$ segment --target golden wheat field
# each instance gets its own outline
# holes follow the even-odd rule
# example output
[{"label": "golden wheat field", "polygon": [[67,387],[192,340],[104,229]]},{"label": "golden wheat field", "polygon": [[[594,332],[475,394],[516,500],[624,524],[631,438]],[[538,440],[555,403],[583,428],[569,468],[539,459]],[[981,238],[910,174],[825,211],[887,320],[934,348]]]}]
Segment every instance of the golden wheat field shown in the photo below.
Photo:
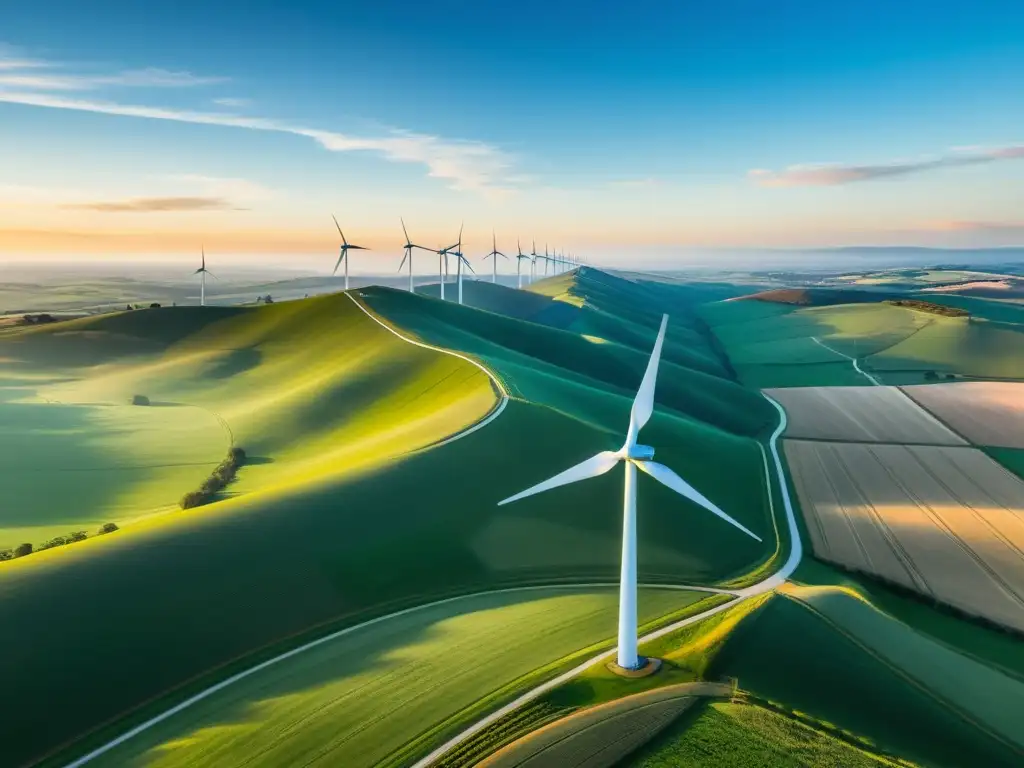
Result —
[{"label": "golden wheat field", "polygon": [[945,445],[964,445],[965,441],[929,413],[918,406],[897,388],[878,386],[850,387],[812,387],[769,389],[764,391],[785,408],[789,420],[785,435],[790,438],[888,443],[907,443]]},{"label": "golden wheat field", "polygon": [[1024,482],[978,450],[969,447],[888,445],[787,440],[784,447],[816,557],[900,584],[969,613],[1024,631]]},{"label": "golden wheat field", "polygon": [[915,401],[976,445],[1012,448],[1024,448],[1024,383],[1012,382],[959,382],[947,384],[916,385],[904,387],[903,391]]}]

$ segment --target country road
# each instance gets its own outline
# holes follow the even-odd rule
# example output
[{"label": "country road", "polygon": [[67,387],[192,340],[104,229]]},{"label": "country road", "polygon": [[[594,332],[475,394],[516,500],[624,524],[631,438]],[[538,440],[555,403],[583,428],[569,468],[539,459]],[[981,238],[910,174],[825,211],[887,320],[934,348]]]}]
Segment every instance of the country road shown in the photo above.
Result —
[{"label": "country road", "polygon": [[877,386],[881,386],[881,383],[874,377],[860,368],[859,361],[855,358],[840,352],[824,343],[817,338],[812,336],[812,340],[820,346],[835,354],[845,358],[851,361],[855,370]]}]

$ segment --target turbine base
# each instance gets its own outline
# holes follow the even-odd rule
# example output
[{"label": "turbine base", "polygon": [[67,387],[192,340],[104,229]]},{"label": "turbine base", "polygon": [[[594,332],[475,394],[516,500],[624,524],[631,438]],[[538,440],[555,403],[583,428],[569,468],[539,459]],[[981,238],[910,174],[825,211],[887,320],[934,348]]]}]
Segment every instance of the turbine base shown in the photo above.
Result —
[{"label": "turbine base", "polygon": [[631,679],[644,678],[656,673],[662,668],[662,660],[650,657],[640,657],[641,665],[635,669],[628,669],[620,666],[614,661],[606,663],[607,669],[618,676]]}]

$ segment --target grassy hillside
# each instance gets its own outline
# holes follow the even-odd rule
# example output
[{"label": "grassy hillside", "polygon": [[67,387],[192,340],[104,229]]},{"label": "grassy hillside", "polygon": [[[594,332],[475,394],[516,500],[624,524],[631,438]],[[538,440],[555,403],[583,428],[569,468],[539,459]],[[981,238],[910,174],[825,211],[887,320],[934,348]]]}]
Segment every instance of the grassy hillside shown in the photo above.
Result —
[{"label": "grassy hillside", "polygon": [[[496,501],[601,449],[618,447],[657,326],[636,326],[647,333],[642,351],[620,343],[598,344],[571,333],[393,290],[365,290],[368,305],[427,340],[467,350],[497,368],[517,397],[488,427],[439,448],[409,453],[483,416],[496,402],[489,380],[469,363],[396,341],[341,295],[251,309],[176,309],[101,317],[48,336],[41,329],[8,341],[3,354],[19,359],[20,384],[43,371],[62,401],[118,402],[141,390],[155,401],[184,402],[216,411],[257,462],[244,467],[228,498],[210,506],[142,518],[116,534],[0,564],[0,624],[20,629],[0,636],[0,654],[11,662],[0,683],[20,704],[0,724],[6,754],[19,763],[157,696],[177,693],[329,629],[443,595],[510,585],[618,578],[620,514],[621,472],[498,509]],[[763,434],[774,421],[761,398],[728,380],[665,362],[658,384],[658,411],[643,436],[658,448],[658,456],[766,539],[761,546],[646,478],[640,481],[640,578],[694,584],[739,578],[775,552],[759,447],[746,435]],[[63,372],[73,352],[76,370]]]},{"label": "grassy hillside", "polygon": [[[413,612],[345,635],[251,676],[167,720],[101,757],[95,766],[209,767],[301,765],[316,760],[355,768],[400,765],[425,752],[478,712],[474,704],[501,690],[505,699],[535,681],[535,669],[572,663],[581,650],[611,641],[614,633],[618,597],[614,589],[572,590],[553,588],[471,597]],[[672,590],[642,590],[639,596],[642,623],[697,602],[703,595]]]},{"label": "grassy hillside", "polygon": [[[738,677],[740,687],[787,710],[799,711],[870,740],[881,750],[927,765],[968,766],[972,765],[1005,766],[1018,765],[1024,752],[1005,736],[1004,725],[1018,710],[998,711],[1005,698],[999,692],[1021,684],[1004,679],[988,704],[974,697],[973,691],[963,697],[947,698],[949,686],[965,680],[965,675],[978,675],[968,685],[975,686],[991,674],[970,659],[951,653],[894,621],[879,638],[859,634],[866,627],[855,620],[838,622],[799,599],[779,596],[751,615],[731,634],[709,668],[709,674]],[[907,670],[893,663],[898,652],[904,660],[918,653]]]},{"label": "grassy hillside", "polygon": [[[235,494],[345,474],[431,442],[483,416],[497,401],[487,376],[468,363],[404,343],[372,321],[345,296],[337,295],[252,309],[187,307],[129,312],[0,334],[0,417],[12,428],[0,443],[0,478],[20,502],[0,510],[0,547],[41,540],[76,529],[94,529],[103,521],[123,522],[174,509],[182,495],[198,487],[234,443],[253,457],[229,492]],[[131,406],[135,393],[148,396],[151,406]]]},{"label": "grassy hillside", "polygon": [[701,702],[680,717],[646,746],[630,756],[629,765],[633,768],[701,768],[708,765],[717,768],[747,768],[754,765],[766,768],[801,768],[805,766],[841,766],[845,768],[874,768],[898,765],[895,761],[873,754],[836,737],[769,708],[743,703]]},{"label": "grassy hillside", "polygon": [[743,383],[754,387],[864,384],[864,380],[841,355],[859,358],[864,369],[877,374],[887,383],[915,383],[923,381],[926,371],[978,378],[1024,378],[1024,324],[1012,324],[965,317],[948,317],[886,302],[846,304],[797,308],[780,304],[737,300],[702,306],[699,311],[717,337]]}]

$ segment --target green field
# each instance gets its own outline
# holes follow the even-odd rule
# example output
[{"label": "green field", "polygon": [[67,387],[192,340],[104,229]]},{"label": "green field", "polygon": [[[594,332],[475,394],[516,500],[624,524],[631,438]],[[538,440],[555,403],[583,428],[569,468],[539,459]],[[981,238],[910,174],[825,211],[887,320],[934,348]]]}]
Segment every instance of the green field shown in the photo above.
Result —
[{"label": "green field", "polygon": [[[94,529],[103,521],[123,522],[174,509],[181,496],[197,487],[235,442],[253,458],[230,490],[233,495],[341,476],[383,461],[400,452],[426,445],[479,418],[495,405],[496,397],[484,373],[464,361],[404,343],[373,322],[348,299],[340,295],[250,309],[192,307],[131,312],[0,333],[0,418],[12,426],[0,443],[0,478],[24,502],[0,510],[0,547],[37,542],[74,529]],[[153,406],[130,406],[134,394],[147,395]],[[382,417],[395,426],[383,429]],[[39,483],[42,472],[52,481]]]},{"label": "green field", "polygon": [[[787,710],[800,712],[869,741],[876,749],[928,765],[1018,766],[1024,752],[999,731],[1018,709],[997,713],[998,703],[1009,701],[997,693],[986,713],[997,718],[991,722],[978,720],[980,713],[973,699],[950,701],[933,688],[944,676],[952,686],[963,675],[985,669],[964,656],[958,658],[951,671],[928,664],[941,654],[909,628],[900,625],[890,631],[901,634],[867,644],[846,629],[795,599],[777,596],[742,622],[729,636],[709,668],[709,676],[726,675],[737,678],[740,687]],[[914,675],[894,665],[890,659],[900,645],[902,653],[928,652],[914,663]],[[956,655],[943,656],[944,662]]]},{"label": "green field", "polygon": [[[399,325],[433,343],[470,352],[495,368],[516,399],[487,427],[439,448],[409,453],[483,417],[497,401],[484,373],[464,361],[402,343],[368,319],[346,296],[332,296],[255,308],[178,308],[111,315],[2,336],[3,356],[16,361],[4,374],[23,389],[14,400],[125,404],[133,393],[216,412],[251,457],[224,500],[207,507],[138,517],[120,532],[0,564],[0,624],[21,629],[0,636],[0,655],[13,661],[0,681],[20,705],[0,722],[0,740],[19,763],[158,696],[174,696],[334,627],[446,595],[502,586],[617,579],[620,551],[620,472],[499,509],[496,501],[601,449],[618,448],[660,318],[654,310],[635,315],[636,348],[622,340],[596,343],[578,334],[387,289],[367,289],[364,302]],[[714,354],[711,345],[687,351],[698,332],[683,313],[671,325],[658,391],[659,409],[644,433],[659,455],[766,540],[761,546],[652,481],[640,480],[640,578],[675,583],[710,583],[737,579],[764,563],[776,551],[760,450],[754,439],[772,428],[776,416],[762,398],[725,377],[685,367],[684,362]],[[68,523],[109,515],[107,507],[85,513],[67,492]],[[152,497],[155,512],[195,485]],[[220,437],[213,459],[222,459],[226,442]],[[124,434],[125,451],[139,438]]]},{"label": "green field", "polygon": [[802,768],[806,766],[833,766],[845,768],[871,768],[894,765],[898,763],[858,748],[828,733],[813,728],[785,715],[759,706],[721,702],[703,702],[697,704],[651,742],[629,757],[630,768],[702,768],[709,765],[718,768],[748,768],[753,765],[762,768]]},{"label": "green field", "polygon": [[[471,717],[481,715],[476,702],[503,689],[505,699],[537,679],[532,673],[562,659],[570,660],[580,651],[612,640],[618,607],[616,590],[543,589],[471,597],[415,611],[356,631],[271,667],[221,691],[112,750],[91,764],[98,766],[265,766],[302,765],[312,761],[356,767],[398,765],[428,750]],[[639,599],[642,623],[696,603],[705,595],[675,590],[643,590]]]},{"label": "green field", "polygon": [[[1024,324],[996,322],[984,319],[947,317],[881,302],[812,307],[805,307],[746,300],[738,300],[705,305],[698,310],[720,342],[742,382],[753,387],[862,385],[866,382],[841,355],[859,358],[863,369],[880,375],[884,383],[903,384],[920,383],[927,371],[964,377],[1007,379],[1024,378]],[[1006,311],[979,313],[979,317],[1008,315]],[[832,349],[834,353],[815,342],[815,338]]]}]

